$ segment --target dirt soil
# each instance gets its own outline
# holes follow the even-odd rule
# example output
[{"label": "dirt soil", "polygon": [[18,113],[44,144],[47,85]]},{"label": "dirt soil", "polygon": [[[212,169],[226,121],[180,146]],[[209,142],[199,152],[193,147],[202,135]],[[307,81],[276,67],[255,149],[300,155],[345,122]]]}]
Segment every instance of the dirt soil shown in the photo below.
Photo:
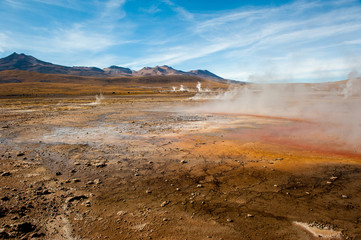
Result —
[{"label": "dirt soil", "polygon": [[295,120],[253,116],[202,113],[191,111],[192,106],[202,103],[181,95],[169,95],[107,96],[100,102],[94,102],[94,97],[36,98],[3,98],[0,102],[0,239],[205,239],[361,239],[361,155],[357,152],[349,150],[322,135],[317,124]]}]

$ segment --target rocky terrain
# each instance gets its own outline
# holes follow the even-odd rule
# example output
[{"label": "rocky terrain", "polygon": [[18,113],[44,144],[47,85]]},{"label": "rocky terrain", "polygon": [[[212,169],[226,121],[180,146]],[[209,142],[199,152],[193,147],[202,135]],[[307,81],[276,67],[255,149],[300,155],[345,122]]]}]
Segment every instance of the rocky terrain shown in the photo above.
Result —
[{"label": "rocky terrain", "polygon": [[[7,97],[0,100],[0,238],[5,239],[361,239],[360,221],[361,203],[361,177],[360,154],[344,150],[338,150],[328,144],[327,137],[320,135],[314,123],[265,117],[192,111],[193,107],[203,102],[190,99],[189,93],[170,95],[106,96],[99,101],[87,96],[36,98]],[[318,142],[308,142],[308,134],[318,136]],[[267,137],[276,130],[278,134],[271,138]]]}]

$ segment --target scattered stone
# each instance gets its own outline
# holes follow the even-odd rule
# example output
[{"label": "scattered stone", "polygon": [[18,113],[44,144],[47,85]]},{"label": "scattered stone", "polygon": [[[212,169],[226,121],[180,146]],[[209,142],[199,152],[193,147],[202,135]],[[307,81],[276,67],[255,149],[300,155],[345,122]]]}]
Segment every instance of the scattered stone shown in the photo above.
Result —
[{"label": "scattered stone", "polygon": [[22,152],[18,152],[17,155],[18,157],[23,156],[26,154]]},{"label": "scattered stone", "polygon": [[122,216],[122,215],[126,215],[128,213],[125,211],[119,211],[118,210],[117,215]]},{"label": "scattered stone", "polygon": [[0,238],[2,239],[6,239],[10,237],[8,233],[6,232],[4,228],[0,228]]},{"label": "scattered stone", "polygon": [[31,232],[35,230],[35,225],[32,224],[28,222],[23,222],[15,224],[14,225],[14,230],[18,232],[25,233]]},{"label": "scattered stone", "polygon": [[72,173],[76,173],[76,171],[77,170],[73,169],[68,172]]},{"label": "scattered stone", "polygon": [[95,163],[97,164],[93,165],[99,168],[102,168],[107,166],[107,164],[103,162],[99,163]]},{"label": "scattered stone", "polygon": [[153,164],[153,161],[150,161],[147,163],[152,164]]},{"label": "scattered stone", "polygon": [[30,235],[31,238],[40,238],[45,237],[45,233],[42,232],[40,233],[37,232]]},{"label": "scattered stone", "polygon": [[96,179],[92,182],[94,182],[94,184],[101,184],[102,183],[100,179]]},{"label": "scattered stone", "polygon": [[197,187],[198,188],[203,188],[203,185],[202,184],[198,184]]},{"label": "scattered stone", "polygon": [[88,180],[87,185],[91,185],[94,184],[94,181],[89,181]]},{"label": "scattered stone", "polygon": [[163,222],[164,220],[165,222],[169,220],[167,218],[163,218]]},{"label": "scattered stone", "polygon": [[65,203],[69,203],[77,200],[87,199],[88,197],[84,195],[76,195],[78,196],[68,197],[65,201]]},{"label": "scattered stone", "polygon": [[46,189],[42,191],[40,195],[47,195],[52,193],[47,189]]},{"label": "scattered stone", "polygon": [[153,192],[150,190],[146,190],[146,193],[151,194]]},{"label": "scattered stone", "polygon": [[249,218],[253,218],[255,216],[251,214],[247,214],[248,219]]},{"label": "scattered stone", "polygon": [[180,188],[176,188],[176,191],[181,191],[181,189]]},{"label": "scattered stone", "polygon": [[62,173],[60,172],[56,172],[57,177],[58,176],[62,175]]},{"label": "scattered stone", "polygon": [[9,197],[5,196],[0,199],[3,201],[9,201],[10,200]]},{"label": "scattered stone", "polygon": [[135,173],[134,176],[139,176],[139,174],[137,173]]},{"label": "scattered stone", "polygon": [[80,162],[75,162],[72,164],[77,165],[81,165]]},{"label": "scattered stone", "polygon": [[77,178],[71,180],[73,181],[71,182],[76,183],[81,181],[81,180]]},{"label": "scattered stone", "polygon": [[233,222],[233,220],[229,218],[227,218],[227,222]]},{"label": "scattered stone", "polygon": [[334,176],[330,177],[330,180],[337,180],[339,178],[337,177]]},{"label": "scattered stone", "polygon": [[329,181],[327,181],[327,182],[325,183],[329,185],[333,183]]},{"label": "scattered stone", "polygon": [[188,162],[186,160],[182,160],[180,161],[182,164],[186,164]]},{"label": "scattered stone", "polygon": [[342,195],[342,198],[346,199],[350,198],[346,195]]},{"label": "scattered stone", "polygon": [[91,205],[91,204],[90,200],[88,200],[84,202],[81,204],[87,207],[90,207]]},{"label": "scattered stone", "polygon": [[10,176],[12,174],[9,172],[4,172],[0,175],[4,177],[5,176]]},{"label": "scattered stone", "polygon": [[164,201],[161,205],[161,207],[163,207],[167,206],[170,202],[171,201]]}]

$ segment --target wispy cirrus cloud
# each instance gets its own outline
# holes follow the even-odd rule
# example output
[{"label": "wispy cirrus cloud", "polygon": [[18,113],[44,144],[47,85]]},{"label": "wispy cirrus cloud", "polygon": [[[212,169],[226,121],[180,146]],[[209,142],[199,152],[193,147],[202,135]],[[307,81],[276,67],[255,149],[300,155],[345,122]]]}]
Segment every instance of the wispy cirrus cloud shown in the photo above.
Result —
[{"label": "wispy cirrus cloud", "polygon": [[167,5],[183,19],[190,21],[193,21],[194,19],[194,15],[190,12],[188,11],[184,8],[174,3],[173,1],[169,0],[161,0]]},{"label": "wispy cirrus cloud", "polygon": [[126,0],[108,0],[102,7],[101,5],[102,10],[98,20],[115,21],[116,21],[125,17],[126,15],[125,11],[124,11],[123,7],[126,2]]},{"label": "wispy cirrus cloud", "polygon": [[6,35],[2,33],[0,33],[0,52],[4,52],[7,47],[8,49],[8,45],[5,43],[8,42],[8,38],[7,35]]},{"label": "wispy cirrus cloud", "polygon": [[[354,1],[345,1],[341,5],[339,1],[297,1],[291,4],[274,7],[265,7],[246,9],[239,9],[211,14],[192,14],[193,25],[187,28],[182,34],[184,41],[170,43],[154,52],[148,52],[148,57],[129,63],[128,66],[171,64],[181,65],[188,61],[207,61],[206,58],[214,58],[214,65],[221,66],[219,74],[232,77],[227,73],[238,72],[233,69],[237,67],[242,74],[233,74],[235,78],[246,80],[264,71],[264,64],[277,65],[279,76],[273,78],[278,80],[284,78],[300,80],[308,77],[313,78],[317,75],[322,75],[325,79],[328,71],[332,79],[338,74],[340,78],[356,66],[342,64],[344,57],[344,49],[351,44],[355,45],[359,44],[358,40],[361,33],[361,6]],[[247,62],[248,70],[242,69],[241,63]],[[273,57],[281,57],[282,61],[273,61]],[[233,65],[232,71],[227,65]],[[288,62],[292,61],[292,67]],[[282,70],[282,65],[286,67]]]},{"label": "wispy cirrus cloud", "polygon": [[68,29],[58,29],[50,39],[47,39],[50,41],[50,45],[57,46],[56,50],[66,51],[70,52],[85,51],[97,52],[107,48],[115,44],[115,40],[108,36],[106,38],[103,34],[94,32],[85,31],[80,27],[75,27]]},{"label": "wispy cirrus cloud", "polygon": [[[116,33],[112,33],[115,26],[120,25],[118,21],[126,16],[123,6],[126,0],[109,0],[101,3],[90,2],[85,4],[91,5],[93,9],[88,17],[82,21],[74,22],[70,24],[65,24],[60,20],[54,23],[48,27],[38,28],[36,36],[31,33],[29,36],[27,32],[15,32],[10,30],[8,37],[12,39],[12,44],[5,44],[5,37],[0,37],[0,46],[2,50],[13,48],[22,49],[28,49],[33,52],[41,51],[46,52],[56,52],[62,55],[67,53],[80,54],[91,54],[103,51],[113,46],[124,44],[131,41],[121,39],[121,34]],[[78,3],[74,4],[75,1],[62,0],[58,1],[52,0],[29,0],[35,3],[71,8],[75,10],[85,6]],[[5,0],[10,4],[20,7],[30,3],[25,3],[17,0]]]},{"label": "wispy cirrus cloud", "polygon": [[40,4],[53,6],[81,11],[83,10],[82,6],[81,5],[78,1],[64,0],[30,0],[26,1],[18,0],[3,0],[6,5],[13,8],[25,8],[29,10],[31,10],[31,6],[35,4]]},{"label": "wispy cirrus cloud", "polygon": [[[312,79],[343,79],[353,68],[361,68],[361,64],[356,56],[361,56],[361,2],[354,0],[297,0],[289,4],[240,7],[236,9],[204,11],[200,10],[194,11],[186,7],[194,4],[173,0],[155,0],[147,2],[136,0],[129,1],[123,0],[92,1],[48,0],[4,0],[0,6],[7,4],[9,11],[0,10],[0,19],[3,23],[0,27],[0,49],[4,52],[16,49],[44,54],[51,53],[66,63],[85,63],[96,57],[100,67],[114,59],[114,63],[136,69],[141,67],[168,64],[180,69],[189,70],[193,68],[209,69],[219,75],[240,80],[257,79],[271,75],[273,80],[291,80],[302,81]],[[35,23],[28,25],[28,18],[14,16],[32,14]],[[27,11],[30,5],[36,6]],[[77,58],[68,58],[76,54]],[[55,10],[53,14],[48,10]]]}]

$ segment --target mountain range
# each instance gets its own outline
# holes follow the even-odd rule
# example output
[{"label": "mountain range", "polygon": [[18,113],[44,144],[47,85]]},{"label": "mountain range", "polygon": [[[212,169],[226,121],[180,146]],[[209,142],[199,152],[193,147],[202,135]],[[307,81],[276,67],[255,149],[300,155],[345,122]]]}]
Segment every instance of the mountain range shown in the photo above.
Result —
[{"label": "mountain range", "polygon": [[194,70],[186,72],[174,69],[168,66],[145,67],[140,70],[136,71],[124,67],[114,66],[115,65],[102,69],[95,67],[81,67],[75,66],[71,67],[58,65],[40,60],[32,56],[21,53],[22,54],[14,53],[6,57],[0,59],[0,71],[9,70],[19,70],[50,74],[60,74],[81,76],[100,77],[108,77],[131,76],[156,76],[179,75],[195,76],[212,80],[224,80],[224,79],[206,70]]}]

